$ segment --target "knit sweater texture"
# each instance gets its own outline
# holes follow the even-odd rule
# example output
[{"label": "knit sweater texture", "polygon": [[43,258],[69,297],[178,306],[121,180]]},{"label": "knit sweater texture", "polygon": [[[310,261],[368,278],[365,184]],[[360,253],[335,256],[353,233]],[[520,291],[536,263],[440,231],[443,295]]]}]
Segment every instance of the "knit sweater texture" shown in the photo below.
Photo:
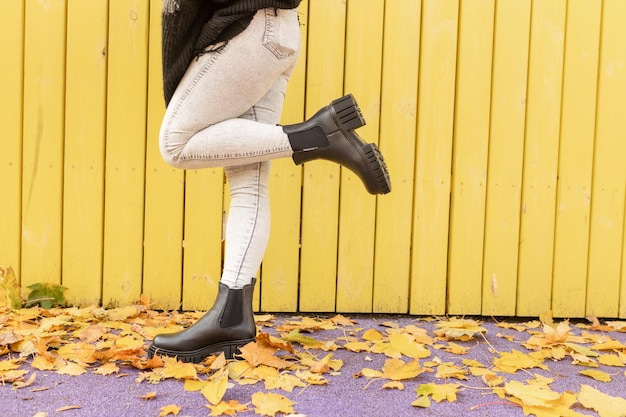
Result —
[{"label": "knit sweater texture", "polygon": [[231,39],[246,29],[257,11],[265,8],[292,9],[297,7],[301,0],[163,0],[162,31],[162,49],[163,85],[165,101],[168,105],[175,90],[192,60],[212,45]]}]

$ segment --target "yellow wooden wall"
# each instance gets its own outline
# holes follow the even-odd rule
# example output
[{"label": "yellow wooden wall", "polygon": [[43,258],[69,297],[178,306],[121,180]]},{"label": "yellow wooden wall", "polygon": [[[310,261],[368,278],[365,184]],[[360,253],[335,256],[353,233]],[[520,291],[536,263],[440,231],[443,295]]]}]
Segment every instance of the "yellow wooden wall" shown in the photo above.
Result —
[{"label": "yellow wooden wall", "polygon": [[[559,317],[626,317],[626,42],[626,1],[614,0],[305,0],[300,7],[303,43],[299,65],[289,87],[283,123],[299,122],[344,92],[356,95],[368,123],[359,133],[379,145],[388,163],[393,183],[393,193],[375,198],[366,193],[356,176],[330,163],[318,161],[296,166],[289,160],[274,161],[271,183],[273,222],[271,239],[255,296],[256,307],[264,311],[500,315],[535,316],[551,309]],[[216,291],[222,260],[222,222],[229,199],[221,168],[181,172],[162,163],[156,140],[164,111],[160,73],[160,0],[0,0],[0,127],[0,265],[14,267],[24,286],[39,282],[62,283],[72,304],[124,305],[149,294],[155,308],[207,309]]]}]

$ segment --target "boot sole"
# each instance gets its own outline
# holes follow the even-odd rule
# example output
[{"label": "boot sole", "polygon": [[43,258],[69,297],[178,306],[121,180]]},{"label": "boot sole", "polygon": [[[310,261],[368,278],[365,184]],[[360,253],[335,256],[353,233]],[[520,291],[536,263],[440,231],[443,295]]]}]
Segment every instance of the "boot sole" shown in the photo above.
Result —
[{"label": "boot sole", "polygon": [[362,159],[367,167],[365,176],[361,178],[369,193],[374,194],[388,194],[391,190],[391,185],[389,173],[383,157],[377,145],[373,143],[365,144],[354,131],[354,130],[365,125],[365,120],[355,99],[351,93],[345,96],[335,100],[329,105],[330,112],[337,125],[344,135],[360,153]]},{"label": "boot sole", "polygon": [[226,359],[232,359],[235,355],[240,354],[240,348],[255,340],[253,339],[248,340],[244,340],[230,341],[216,344],[192,351],[175,351],[159,348],[154,346],[150,346],[147,353],[148,358],[153,358],[155,355],[160,356],[174,357],[183,362],[188,363],[201,363],[205,358],[215,354],[219,354],[223,352],[225,355]]}]

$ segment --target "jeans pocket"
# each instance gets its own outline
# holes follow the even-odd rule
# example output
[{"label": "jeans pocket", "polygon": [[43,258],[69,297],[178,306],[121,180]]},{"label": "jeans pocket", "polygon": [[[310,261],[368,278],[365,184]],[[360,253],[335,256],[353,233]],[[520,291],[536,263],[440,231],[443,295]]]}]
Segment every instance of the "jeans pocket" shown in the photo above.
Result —
[{"label": "jeans pocket", "polygon": [[263,45],[279,59],[289,58],[298,52],[300,41],[300,31],[297,10],[293,9],[281,9],[267,8],[265,11],[265,31],[263,41]]}]

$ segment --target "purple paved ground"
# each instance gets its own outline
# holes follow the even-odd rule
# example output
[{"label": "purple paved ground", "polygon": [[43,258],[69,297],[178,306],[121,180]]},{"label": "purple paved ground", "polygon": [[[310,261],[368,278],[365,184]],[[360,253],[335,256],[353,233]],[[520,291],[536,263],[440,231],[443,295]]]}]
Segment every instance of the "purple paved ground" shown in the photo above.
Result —
[{"label": "purple paved ground", "polygon": [[[186,392],[181,381],[169,380],[153,385],[146,382],[135,383],[140,371],[125,366],[120,372],[123,376],[102,376],[90,373],[77,377],[59,375],[53,372],[38,371],[34,386],[13,391],[10,385],[0,386],[0,417],[32,417],[39,412],[47,412],[49,416],[73,417],[136,416],[158,416],[162,407],[171,403],[183,407],[178,416],[208,416],[211,412],[206,406],[207,402],[201,394]],[[466,390],[460,393],[456,402],[433,403],[429,409],[416,408],[410,405],[416,398],[415,390],[419,384],[431,382],[443,383],[431,374],[423,374],[405,383],[404,391],[382,389],[383,380],[372,382],[368,379],[352,377],[364,368],[381,369],[386,359],[384,355],[353,353],[341,349],[334,352],[334,358],[345,361],[340,376],[332,376],[328,386],[311,386],[304,390],[297,388],[291,394],[278,390],[297,404],[293,406],[298,416],[317,417],[337,416],[346,417],[423,416],[451,417],[470,416],[513,417],[524,416],[522,409],[503,401],[488,391]],[[529,371],[557,379],[550,387],[559,393],[568,390],[579,392],[581,384],[589,385],[613,396],[626,397],[624,368],[598,368],[614,375],[611,383],[601,382],[579,375],[580,367],[572,365],[569,358],[558,362],[545,361],[550,371],[535,369]],[[489,344],[480,338],[460,345],[472,346],[468,355],[461,356],[431,349],[432,355],[459,365],[464,358],[474,359],[488,365],[495,356],[489,351],[490,345],[502,352],[509,352],[513,349],[524,350],[519,343],[528,339],[528,334],[496,327],[492,321],[488,320],[482,324],[488,329],[487,338]],[[356,320],[360,329],[376,328],[382,330],[381,322],[392,320],[403,326],[414,324],[428,329],[431,336],[434,325],[411,317],[396,317],[358,316]],[[262,384],[248,386],[235,385],[227,392],[225,400],[234,399],[246,404],[253,393],[265,390]],[[345,329],[316,332],[313,336],[319,340],[334,340],[344,334]],[[469,381],[454,381],[475,387],[485,387],[479,378],[470,377]],[[507,379],[529,380],[531,373],[519,372],[513,376],[507,375]],[[626,333],[611,332],[610,336],[626,344]],[[158,392],[156,398],[150,401],[138,398],[154,391]],[[513,343],[495,335],[500,334],[513,335],[516,339]],[[60,407],[78,405],[80,409],[56,412]],[[598,416],[591,411],[580,408],[574,410],[586,415]],[[249,411],[236,416],[253,416],[255,411]],[[37,392],[32,389],[50,386],[48,390]],[[289,316],[278,316],[276,321],[286,320]],[[263,328],[265,332],[274,333],[271,329]],[[365,361],[367,356],[373,361]]]}]

